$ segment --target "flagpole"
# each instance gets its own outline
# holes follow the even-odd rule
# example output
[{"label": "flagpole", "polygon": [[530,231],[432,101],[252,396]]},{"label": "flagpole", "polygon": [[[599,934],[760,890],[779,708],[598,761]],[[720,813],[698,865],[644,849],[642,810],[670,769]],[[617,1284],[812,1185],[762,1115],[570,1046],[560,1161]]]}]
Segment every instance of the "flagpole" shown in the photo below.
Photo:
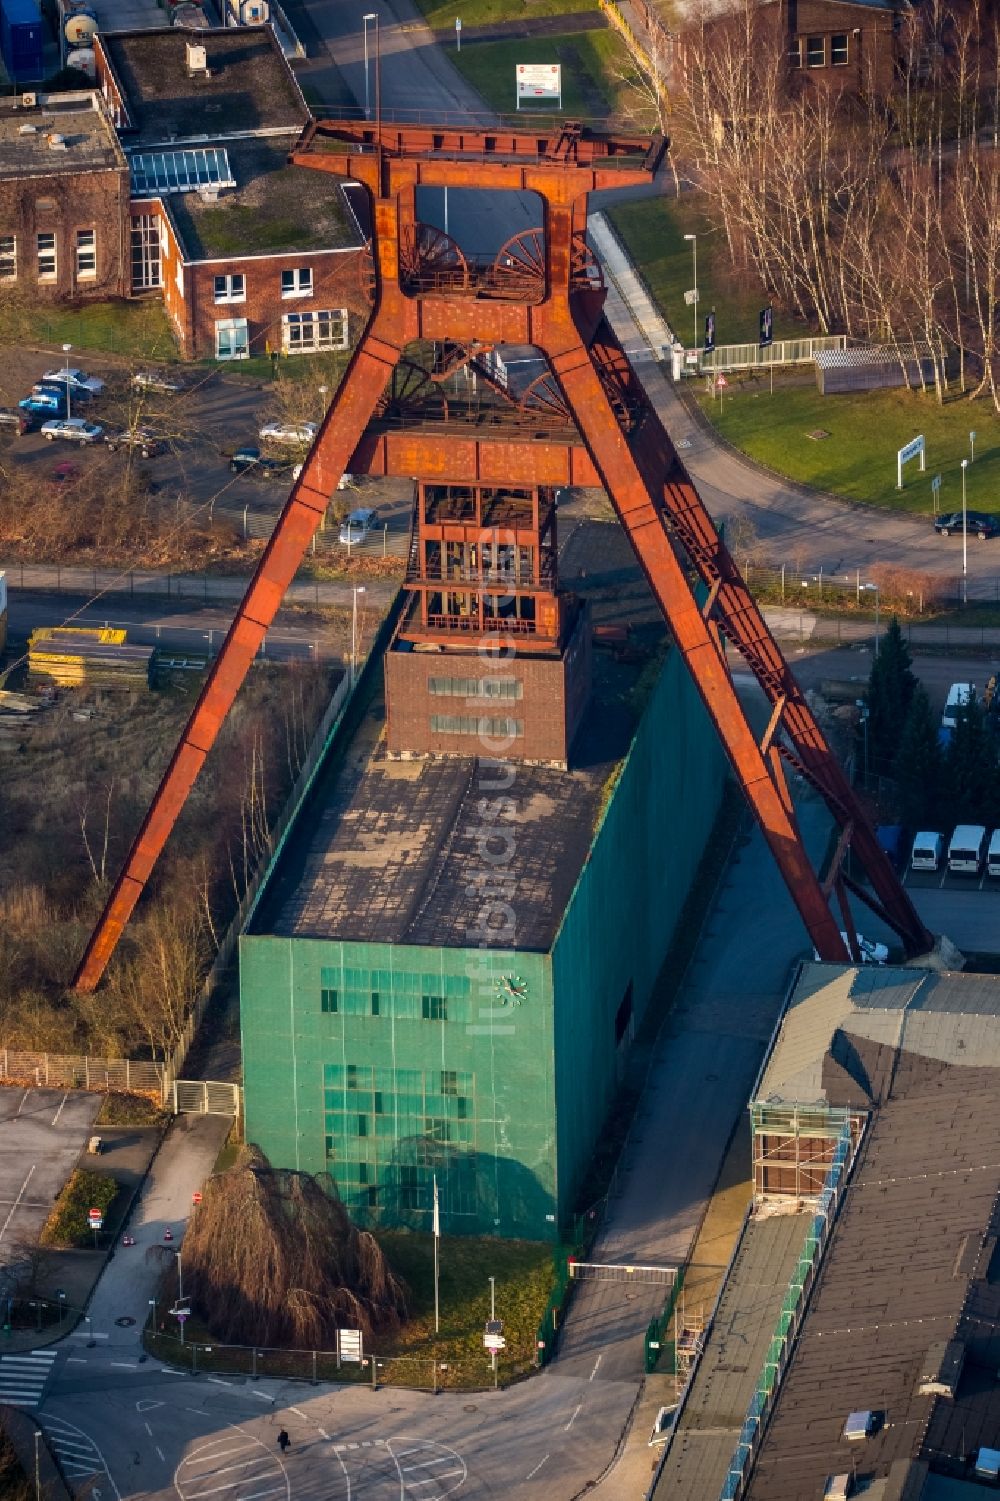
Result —
[{"label": "flagpole", "polygon": [[439,1247],[440,1231],[439,1208],[437,1178],[435,1173],[433,1180],[433,1224],[434,1246],[434,1291],[435,1313],[435,1334],[439,1334]]}]

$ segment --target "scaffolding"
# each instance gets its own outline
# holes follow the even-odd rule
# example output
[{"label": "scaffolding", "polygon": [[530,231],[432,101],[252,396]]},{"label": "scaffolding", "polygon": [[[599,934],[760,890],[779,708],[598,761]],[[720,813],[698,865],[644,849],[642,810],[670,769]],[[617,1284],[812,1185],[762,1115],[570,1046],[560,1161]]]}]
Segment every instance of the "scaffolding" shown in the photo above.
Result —
[{"label": "scaffolding", "polygon": [[688,1311],[683,1290],[678,1297],[674,1309],[674,1365],[675,1395],[679,1396],[686,1386],[691,1371],[702,1353],[706,1336],[706,1324],[703,1304],[699,1303],[696,1310]]},{"label": "scaffolding", "polygon": [[823,1190],[845,1126],[849,1126],[852,1143],[857,1144],[866,1116],[854,1110],[822,1104],[810,1105],[765,1103],[758,1101],[751,1105],[754,1198],[755,1212],[765,1208],[797,1212],[818,1199]]}]

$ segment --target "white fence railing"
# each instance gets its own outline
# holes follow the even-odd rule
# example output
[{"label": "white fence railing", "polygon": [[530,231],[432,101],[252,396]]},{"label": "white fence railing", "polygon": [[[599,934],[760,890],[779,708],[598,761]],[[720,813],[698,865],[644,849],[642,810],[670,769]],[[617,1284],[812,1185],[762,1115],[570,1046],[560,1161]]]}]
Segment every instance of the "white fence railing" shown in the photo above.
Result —
[{"label": "white fence railing", "polygon": [[674,380],[680,375],[697,376],[746,369],[766,369],[771,366],[780,366],[810,363],[817,352],[825,350],[841,350],[847,348],[847,335],[803,337],[775,341],[763,350],[757,343],[744,343],[719,346],[708,355],[702,350],[670,350]]},{"label": "white fence railing", "polygon": [[215,1114],[239,1119],[241,1115],[242,1093],[239,1085],[230,1082],[174,1079],[172,1086],[172,1106],[174,1114]]},{"label": "white fence railing", "polygon": [[10,1084],[23,1083],[37,1087],[74,1088],[104,1092],[119,1091],[153,1095],[159,1099],[163,1096],[166,1069],[163,1063],[88,1055],[67,1055],[38,1051],[0,1048],[0,1080]]}]

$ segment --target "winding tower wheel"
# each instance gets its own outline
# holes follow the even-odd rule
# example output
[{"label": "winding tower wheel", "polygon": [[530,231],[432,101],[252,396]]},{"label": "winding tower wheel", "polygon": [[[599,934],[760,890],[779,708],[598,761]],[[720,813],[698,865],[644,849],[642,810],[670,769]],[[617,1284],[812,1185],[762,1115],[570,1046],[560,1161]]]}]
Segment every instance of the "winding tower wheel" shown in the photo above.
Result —
[{"label": "winding tower wheel", "polygon": [[378,410],[378,415],[391,419],[403,419],[428,418],[439,421],[448,420],[448,398],[443,387],[427,368],[409,360],[400,360],[393,370]]},{"label": "winding tower wheel", "polygon": [[564,424],[573,424],[573,418],[571,410],[557,381],[551,371],[546,371],[527,386],[517,402],[518,410],[528,417],[555,420]]},{"label": "winding tower wheel", "polygon": [[413,226],[405,226],[400,238],[400,274],[402,286],[409,292],[441,292],[456,293],[468,289],[470,281],[469,266],[458,243],[443,231],[425,223],[416,222]]},{"label": "winding tower wheel", "polygon": [[541,227],[524,231],[508,239],[501,247],[488,271],[484,290],[493,295],[528,303],[541,301],[545,293],[546,265],[544,234]]}]

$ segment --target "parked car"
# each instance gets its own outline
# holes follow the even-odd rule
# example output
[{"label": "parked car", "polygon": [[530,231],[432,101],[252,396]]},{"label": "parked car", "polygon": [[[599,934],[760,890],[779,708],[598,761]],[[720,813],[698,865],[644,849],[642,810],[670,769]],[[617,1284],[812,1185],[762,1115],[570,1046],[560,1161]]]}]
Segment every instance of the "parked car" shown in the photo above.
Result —
[{"label": "parked car", "polygon": [[944,837],[939,831],[918,831],[914,838],[911,851],[910,864],[913,870],[937,871],[940,867],[944,852]]},{"label": "parked car", "polygon": [[48,441],[54,441],[58,438],[63,438],[83,445],[87,445],[99,442],[103,435],[103,428],[99,425],[90,423],[83,419],[71,417],[67,418],[63,417],[47,421],[41,426],[41,433]]},{"label": "parked car", "polygon": [[186,388],[181,378],[170,372],[150,370],[133,373],[131,382],[132,388],[137,391],[155,391],[170,394],[178,393]]},{"label": "parked car", "polygon": [[339,536],[340,543],[349,546],[363,542],[378,523],[378,514],[375,509],[367,508],[362,508],[352,511],[341,525]]},{"label": "parked car", "polygon": [[[886,945],[877,941],[867,939],[858,931],[856,935],[857,945],[863,964],[885,965],[888,961],[889,951]],[[841,930],[841,936],[846,946],[848,943],[847,931]],[[818,951],[814,950],[813,954],[814,960],[819,961]]]},{"label": "parked car", "polygon": [[250,472],[262,476],[272,476],[287,467],[281,460],[265,455],[256,445],[243,445],[232,454],[229,460],[229,468],[232,473]]},{"label": "parked car", "polygon": [[959,716],[963,709],[975,702],[976,698],[976,686],[972,683],[955,683],[950,686],[942,716],[941,724],[943,728],[952,730],[956,728]]},{"label": "parked car", "polygon": [[312,443],[318,431],[318,424],[312,422],[292,423],[274,421],[264,424],[259,431],[259,438],[261,442],[288,444],[299,446]]},{"label": "parked car", "polygon": [[92,399],[92,393],[81,391],[74,391],[64,383],[42,380],[33,385],[31,394],[39,394],[55,396],[63,402],[69,400],[77,404],[85,403]]},{"label": "parked car", "polygon": [[139,428],[106,432],[105,437],[105,444],[111,451],[132,450],[138,452],[144,460],[165,453],[168,447],[165,441],[147,428]]},{"label": "parked car", "polygon": [[41,379],[45,382],[55,382],[66,385],[73,393],[80,392],[95,396],[102,394],[105,389],[105,381],[95,377],[89,377],[81,370],[77,368],[61,368],[45,372]]},{"label": "parked car", "polygon": [[38,415],[21,408],[0,408],[0,434],[19,436],[40,426],[40,419]]},{"label": "parked car", "polygon": [[[1000,523],[995,516],[979,511],[968,510],[965,512],[966,532],[975,533],[981,541],[1000,534]],[[946,537],[954,533],[961,535],[963,527],[963,512],[941,514],[936,518],[934,524],[936,532],[940,535]]]},{"label": "parked car", "polygon": [[976,875],[980,874],[985,856],[987,843],[987,827],[982,825],[962,824],[956,827],[949,842],[947,862],[949,872]]},{"label": "parked car", "polygon": [[56,393],[45,391],[34,391],[26,397],[20,400],[18,404],[20,409],[29,412],[44,413],[51,417],[67,415],[67,400],[64,392]]}]

